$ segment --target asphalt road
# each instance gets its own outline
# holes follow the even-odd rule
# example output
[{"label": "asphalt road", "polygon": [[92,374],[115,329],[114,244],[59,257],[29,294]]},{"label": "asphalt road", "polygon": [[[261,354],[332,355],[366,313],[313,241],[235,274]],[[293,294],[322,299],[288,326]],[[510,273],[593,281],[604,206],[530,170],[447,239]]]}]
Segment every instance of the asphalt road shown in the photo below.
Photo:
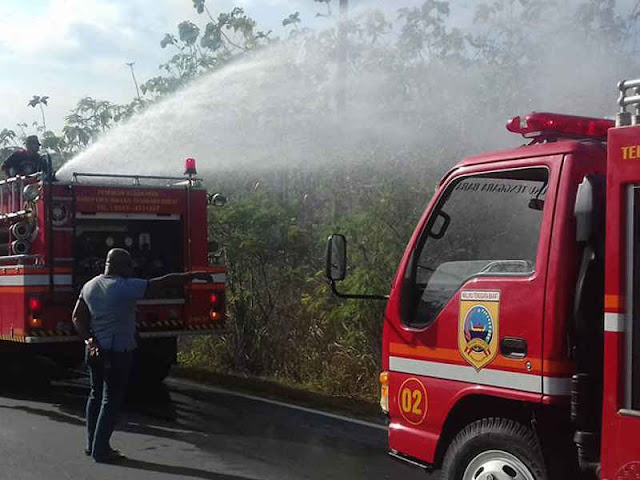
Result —
[{"label": "asphalt road", "polygon": [[386,433],[384,428],[280,405],[194,384],[171,381],[161,388],[130,395],[118,429],[112,438],[112,446],[121,450],[129,458],[118,464],[109,465],[97,464],[83,454],[84,426],[84,404],[88,390],[86,378],[79,377],[47,386],[34,387],[27,381],[0,385],[0,480],[89,479],[121,480],[134,479],[212,479],[216,480],[285,479],[380,479],[425,480],[430,477],[421,470],[390,459],[385,453]]}]

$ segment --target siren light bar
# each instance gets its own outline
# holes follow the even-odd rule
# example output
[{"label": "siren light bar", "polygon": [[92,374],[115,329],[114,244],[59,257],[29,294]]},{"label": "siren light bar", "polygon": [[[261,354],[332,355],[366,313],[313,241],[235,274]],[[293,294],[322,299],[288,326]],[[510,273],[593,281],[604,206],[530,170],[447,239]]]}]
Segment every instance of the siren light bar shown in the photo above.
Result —
[{"label": "siren light bar", "polygon": [[526,138],[556,138],[560,137],[571,138],[588,138],[602,141],[606,141],[608,129],[615,127],[615,122],[611,120],[587,117],[540,112],[533,112],[523,117],[517,116],[511,119],[506,125],[507,130],[511,132],[520,134]]}]

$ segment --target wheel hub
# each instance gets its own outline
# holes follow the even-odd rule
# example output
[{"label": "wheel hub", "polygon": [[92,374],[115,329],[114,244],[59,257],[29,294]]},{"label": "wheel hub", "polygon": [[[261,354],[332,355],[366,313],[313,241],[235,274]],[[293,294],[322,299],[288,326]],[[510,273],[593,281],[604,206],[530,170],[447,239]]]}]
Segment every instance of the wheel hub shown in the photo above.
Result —
[{"label": "wheel hub", "polygon": [[477,455],[469,464],[465,470],[462,480],[536,480],[527,466],[519,459],[510,453],[498,450],[490,450]]}]

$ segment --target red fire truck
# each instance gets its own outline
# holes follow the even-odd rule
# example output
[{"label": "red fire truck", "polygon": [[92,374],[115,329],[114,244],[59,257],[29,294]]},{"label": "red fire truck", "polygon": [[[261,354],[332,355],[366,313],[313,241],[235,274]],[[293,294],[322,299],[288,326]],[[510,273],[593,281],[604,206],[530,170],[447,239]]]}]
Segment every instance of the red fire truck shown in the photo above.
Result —
[{"label": "red fire truck", "polygon": [[211,272],[213,283],[194,283],[183,290],[167,291],[159,298],[146,298],[137,304],[137,319],[139,338],[134,370],[136,378],[155,383],[164,379],[176,357],[178,336],[185,334],[208,334],[224,325],[224,303],[225,267],[211,264],[207,238],[207,205],[224,199],[221,195],[208,196],[196,175],[195,160],[187,159],[186,177],[164,177],[90,174],[74,173],[71,181],[56,181],[41,173],[0,180],[0,351],[30,362],[35,358],[48,359],[43,365],[74,365],[82,358],[83,346],[71,323],[71,313],[81,287],[88,280],[103,271],[105,256],[110,248],[119,247],[129,250],[134,261],[136,277],[149,278],[186,270],[202,270]]},{"label": "red fire truck", "polygon": [[[519,148],[468,157],[444,175],[409,243],[392,286],[388,300],[384,321],[381,385],[381,405],[389,420],[388,442],[391,456],[418,465],[441,468],[442,478],[449,480],[477,480],[573,478],[587,477],[617,480],[640,479],[640,80],[621,82],[617,121],[547,113],[533,113],[508,121],[507,128],[531,141]],[[346,277],[346,240],[336,234],[328,240],[327,275],[336,294],[335,282]],[[368,294],[343,297],[368,298]]]}]

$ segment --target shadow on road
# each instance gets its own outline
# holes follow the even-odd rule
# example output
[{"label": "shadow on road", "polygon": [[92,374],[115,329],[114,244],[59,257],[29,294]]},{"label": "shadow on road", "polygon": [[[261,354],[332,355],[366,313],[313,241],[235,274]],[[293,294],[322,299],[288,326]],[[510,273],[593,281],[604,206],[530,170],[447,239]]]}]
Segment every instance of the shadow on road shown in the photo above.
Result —
[{"label": "shadow on road", "polygon": [[73,425],[84,426],[85,424],[84,419],[72,416],[61,412],[25,406],[12,406],[0,405],[0,409],[20,411],[34,415],[45,417],[57,422],[61,422]]},{"label": "shadow on road", "polygon": [[[161,439],[184,443],[191,452],[211,453],[243,466],[242,472],[225,473],[221,466],[195,465],[215,469],[194,468],[190,461],[175,461],[186,466],[150,462],[138,448],[138,453],[144,460],[129,458],[112,466],[119,469],[123,479],[143,474],[137,470],[175,477],[222,480],[248,480],[262,477],[268,472],[271,479],[283,474],[283,478],[373,478],[420,478],[406,467],[391,463],[385,452],[386,434],[384,430],[246,398],[219,390],[205,390],[186,384],[172,383],[169,387],[164,385],[156,389],[135,387],[130,391],[118,430],[147,437],[146,451],[161,447],[180,448]],[[10,384],[0,381],[0,416],[12,412],[35,415],[77,427],[79,436],[84,424],[84,409],[88,391],[87,378],[80,373],[74,378],[36,386],[30,380]],[[169,454],[156,458],[172,464],[173,459]],[[176,458],[183,458],[178,450]]]},{"label": "shadow on road", "polygon": [[243,477],[232,475],[213,472],[189,467],[175,466],[149,462],[128,458],[112,465],[116,466],[174,475],[210,480],[249,480],[249,477]]},{"label": "shadow on road", "polygon": [[[6,398],[46,403],[57,407],[64,412],[72,415],[83,416],[89,391],[88,378],[82,370],[69,373],[68,378],[56,381],[52,381],[42,378],[36,377],[31,369],[23,368],[16,372],[20,374],[0,378],[0,398]],[[177,416],[176,407],[172,400],[168,387],[164,383],[153,387],[133,385],[129,386],[122,412],[140,413],[152,418],[172,422],[176,420]]]}]

